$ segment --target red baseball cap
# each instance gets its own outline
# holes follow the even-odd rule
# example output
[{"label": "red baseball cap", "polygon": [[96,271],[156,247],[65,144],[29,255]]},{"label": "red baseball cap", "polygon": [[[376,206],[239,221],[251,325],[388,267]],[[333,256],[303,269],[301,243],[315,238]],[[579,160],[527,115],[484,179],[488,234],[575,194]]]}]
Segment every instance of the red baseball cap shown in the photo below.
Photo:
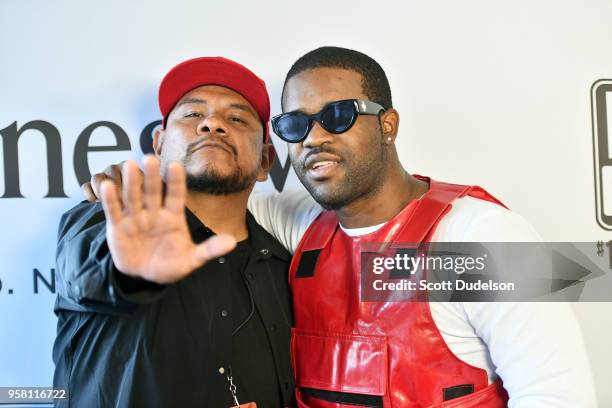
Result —
[{"label": "red baseball cap", "polygon": [[242,95],[252,106],[257,113],[262,124],[264,133],[264,142],[268,143],[270,138],[269,129],[270,107],[269,96],[267,92],[265,82],[244,66],[233,61],[222,57],[199,57],[182,62],[170,70],[163,79],[160,85],[158,98],[160,110],[163,117],[161,125],[165,128],[168,116],[180,98],[190,91],[200,86],[207,85],[217,85],[226,87]]}]

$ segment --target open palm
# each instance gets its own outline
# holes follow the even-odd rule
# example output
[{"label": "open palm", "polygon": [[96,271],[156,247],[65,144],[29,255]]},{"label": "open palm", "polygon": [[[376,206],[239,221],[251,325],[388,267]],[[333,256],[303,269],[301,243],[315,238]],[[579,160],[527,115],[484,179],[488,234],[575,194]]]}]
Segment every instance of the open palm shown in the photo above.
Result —
[{"label": "open palm", "polygon": [[236,242],[230,235],[215,235],[201,244],[195,244],[191,238],[184,213],[186,193],[185,171],[179,163],[172,163],[168,166],[165,195],[163,194],[158,160],[151,156],[144,158],[144,179],[135,163],[127,161],[123,167],[123,175],[122,198],[111,181],[105,180],[101,185],[101,199],[107,220],[107,241],[114,263],[118,270],[125,274],[162,284],[175,282],[183,278],[208,261],[223,255],[232,250]]}]

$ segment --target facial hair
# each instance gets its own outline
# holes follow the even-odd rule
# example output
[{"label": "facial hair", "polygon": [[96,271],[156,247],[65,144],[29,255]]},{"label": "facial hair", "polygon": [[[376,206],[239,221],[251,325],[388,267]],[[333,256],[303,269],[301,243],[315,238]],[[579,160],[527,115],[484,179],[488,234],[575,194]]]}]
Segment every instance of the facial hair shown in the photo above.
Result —
[{"label": "facial hair", "polygon": [[[334,211],[338,210],[363,197],[376,193],[381,184],[380,180],[387,157],[387,153],[383,145],[379,144],[365,157],[359,158],[347,153],[338,153],[324,145],[312,151],[297,163],[292,163],[297,176],[310,194],[324,209]],[[306,175],[307,171],[304,165],[306,159],[311,154],[323,152],[333,154],[343,158],[341,165],[346,167],[345,177],[342,181],[334,186],[317,186],[309,183]]]},{"label": "facial hair", "polygon": [[214,195],[225,195],[242,192],[251,186],[255,182],[257,174],[257,170],[246,174],[238,167],[229,175],[222,175],[213,167],[209,167],[199,174],[187,174],[186,178],[187,190]]},{"label": "facial hair", "polygon": [[[228,175],[222,175],[215,167],[213,163],[209,163],[202,172],[195,174],[186,173],[186,181],[187,189],[191,191],[204,193],[214,195],[226,195],[241,192],[247,189],[256,179],[257,173],[257,169],[245,174],[245,172],[240,167],[238,161],[237,152],[234,146],[222,141],[217,142],[224,144],[226,148],[233,153],[233,161],[234,167],[232,173]],[[186,154],[182,161],[184,168],[188,168],[188,165],[193,158],[193,154],[200,148],[205,139],[199,139],[189,144],[186,149]]]}]

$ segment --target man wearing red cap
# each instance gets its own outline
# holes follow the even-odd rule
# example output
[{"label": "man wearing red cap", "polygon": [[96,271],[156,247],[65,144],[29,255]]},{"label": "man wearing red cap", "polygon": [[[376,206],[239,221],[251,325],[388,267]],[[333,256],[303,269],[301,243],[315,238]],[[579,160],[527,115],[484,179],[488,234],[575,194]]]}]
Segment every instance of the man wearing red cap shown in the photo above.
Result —
[{"label": "man wearing red cap", "polygon": [[164,123],[154,136],[155,157],[144,157],[144,178],[133,161],[123,165],[125,182],[121,191],[109,181],[99,186],[103,204],[80,203],[61,217],[57,255],[58,296],[55,308],[58,318],[58,334],[54,345],[55,387],[68,389],[69,400],[58,402],[58,406],[88,407],[226,407],[255,401],[260,407],[292,405],[293,379],[289,357],[289,338],[292,321],[287,276],[290,254],[253,220],[246,203],[256,181],[265,181],[274,156],[268,133],[269,101],[264,82],[246,68],[225,58],[198,58],[181,63],[167,74],[159,88],[159,104]]}]

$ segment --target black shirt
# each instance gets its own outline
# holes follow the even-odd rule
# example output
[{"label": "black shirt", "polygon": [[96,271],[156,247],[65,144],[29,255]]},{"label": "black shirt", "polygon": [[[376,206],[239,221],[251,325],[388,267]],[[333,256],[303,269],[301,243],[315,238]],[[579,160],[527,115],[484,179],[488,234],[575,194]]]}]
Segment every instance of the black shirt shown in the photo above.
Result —
[{"label": "black shirt", "polygon": [[275,375],[267,375],[267,373],[276,373],[274,361],[261,315],[257,309],[250,293],[245,274],[251,251],[248,240],[239,243],[233,252],[230,261],[230,269],[233,313],[232,354],[231,373],[237,389],[237,396],[240,403],[244,403],[256,401],[259,407],[277,407],[282,406],[282,394]]},{"label": "black shirt", "polygon": [[[291,303],[287,277],[290,255],[247,214],[250,241],[242,243],[231,253],[207,264],[179,282],[164,286],[129,278],[117,271],[112,262],[105,239],[105,224],[100,205],[82,203],[64,215],[60,223],[57,257],[57,283],[58,297],[55,309],[58,316],[58,332],[53,355],[56,368],[53,385],[69,389],[70,401],[61,402],[59,406],[86,407],[167,407],[182,406],[227,407],[233,404],[227,379],[231,367],[240,403],[255,401],[260,407],[293,405],[293,378],[290,365],[289,350],[291,319]],[[201,242],[212,234],[194,215],[186,211],[189,228],[195,242]],[[232,337],[233,332],[250,314],[254,313]]]}]

